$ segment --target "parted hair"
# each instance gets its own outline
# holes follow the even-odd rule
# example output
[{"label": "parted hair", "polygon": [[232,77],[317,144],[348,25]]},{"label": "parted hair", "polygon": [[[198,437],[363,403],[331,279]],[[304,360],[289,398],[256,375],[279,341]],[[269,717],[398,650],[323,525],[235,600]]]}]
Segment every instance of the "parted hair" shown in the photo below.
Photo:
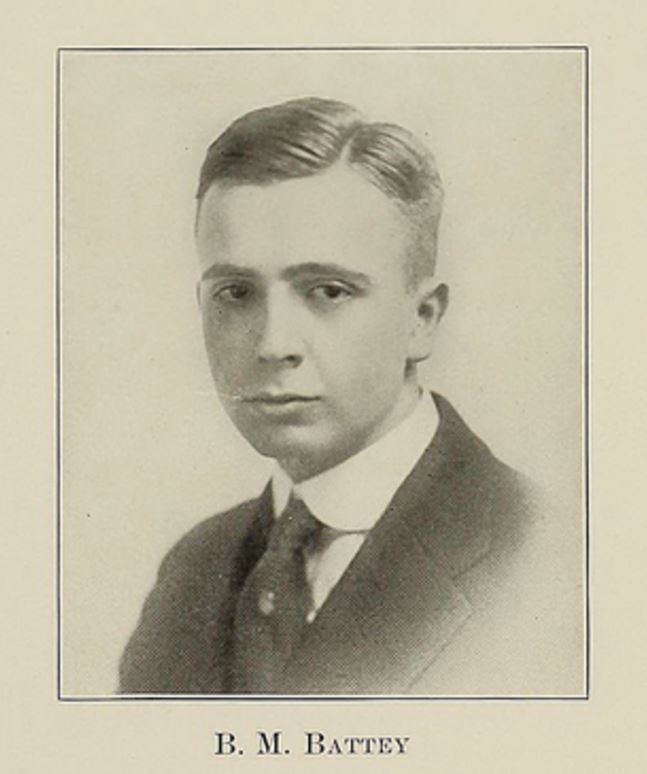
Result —
[{"label": "parted hair", "polygon": [[436,259],[438,226],[442,207],[443,190],[435,159],[429,149],[408,130],[396,124],[366,121],[357,109],[343,102],[315,97],[307,97],[253,110],[234,121],[208,148],[201,170],[197,194],[198,206],[211,186],[263,185],[320,174],[337,164],[346,164],[390,198],[408,220],[411,237],[409,249],[415,277],[433,273]]}]

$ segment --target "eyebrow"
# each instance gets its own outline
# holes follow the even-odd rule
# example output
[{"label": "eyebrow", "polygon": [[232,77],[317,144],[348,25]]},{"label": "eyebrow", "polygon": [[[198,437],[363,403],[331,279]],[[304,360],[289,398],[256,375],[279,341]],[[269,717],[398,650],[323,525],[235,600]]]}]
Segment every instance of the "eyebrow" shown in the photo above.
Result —
[{"label": "eyebrow", "polygon": [[252,277],[257,276],[258,272],[230,263],[214,263],[202,273],[201,280],[214,279],[221,277],[226,277],[234,275],[239,276]]},{"label": "eyebrow", "polygon": [[369,276],[361,272],[355,271],[336,263],[307,262],[288,267],[284,272],[282,276],[289,280],[305,275],[317,275],[327,277],[339,277],[351,282],[367,286],[372,284]]},{"label": "eyebrow", "polygon": [[[369,276],[361,272],[355,271],[336,263],[307,262],[287,267],[280,276],[288,281],[305,276],[314,275],[323,276],[328,278],[339,277],[347,281],[368,287],[373,284]],[[258,277],[260,272],[231,263],[222,263],[218,262],[211,265],[201,276],[202,280],[233,276],[244,277]]]}]

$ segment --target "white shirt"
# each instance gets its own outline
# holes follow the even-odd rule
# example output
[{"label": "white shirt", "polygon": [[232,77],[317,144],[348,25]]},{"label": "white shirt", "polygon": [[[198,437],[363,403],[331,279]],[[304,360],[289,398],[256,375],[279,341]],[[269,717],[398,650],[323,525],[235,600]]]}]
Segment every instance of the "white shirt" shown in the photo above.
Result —
[{"label": "white shirt", "polygon": [[435,434],[439,421],[437,409],[430,394],[423,392],[416,406],[401,423],[375,442],[340,464],[312,478],[295,485],[284,471],[277,464],[272,476],[272,492],[275,518],[280,517],[292,492],[305,503],[311,512],[324,526],[315,545],[308,549],[305,556],[306,574],[314,605],[307,618],[311,622],[361,546],[367,534],[384,512],[399,487],[413,469]]}]

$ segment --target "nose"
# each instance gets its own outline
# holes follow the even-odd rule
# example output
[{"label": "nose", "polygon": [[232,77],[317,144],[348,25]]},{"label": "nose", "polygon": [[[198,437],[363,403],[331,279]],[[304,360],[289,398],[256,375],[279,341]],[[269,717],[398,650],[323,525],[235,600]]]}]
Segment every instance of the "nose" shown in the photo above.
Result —
[{"label": "nose", "polygon": [[260,360],[267,362],[279,362],[295,367],[302,362],[304,354],[302,332],[295,300],[290,298],[288,293],[278,291],[268,293],[262,322],[260,340],[258,346],[258,356]]}]

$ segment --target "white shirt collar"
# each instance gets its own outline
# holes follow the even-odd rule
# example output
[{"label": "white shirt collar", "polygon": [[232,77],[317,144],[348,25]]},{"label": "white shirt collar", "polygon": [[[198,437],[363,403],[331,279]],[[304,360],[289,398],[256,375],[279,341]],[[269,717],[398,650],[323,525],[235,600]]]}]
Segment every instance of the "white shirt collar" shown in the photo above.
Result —
[{"label": "white shirt collar", "polygon": [[435,434],[439,421],[438,411],[430,394],[425,392],[421,396],[415,408],[402,422],[377,441],[338,465],[312,478],[295,485],[277,463],[272,476],[272,490],[275,515],[280,515],[285,507],[292,491],[302,499],[316,518],[331,528],[343,531],[366,531],[373,527],[385,510],[398,488],[414,467]]}]

